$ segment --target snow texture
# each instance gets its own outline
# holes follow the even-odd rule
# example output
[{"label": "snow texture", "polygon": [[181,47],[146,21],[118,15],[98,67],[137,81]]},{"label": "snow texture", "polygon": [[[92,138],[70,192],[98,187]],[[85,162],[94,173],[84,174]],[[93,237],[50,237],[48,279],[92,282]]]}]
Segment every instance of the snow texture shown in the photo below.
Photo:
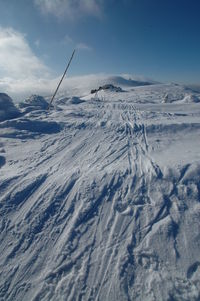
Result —
[{"label": "snow texture", "polygon": [[[171,84],[166,85],[155,84],[143,86],[126,87],[126,92],[120,93],[105,90],[78,99],[85,102],[56,99],[54,111],[32,110],[12,120],[8,120],[0,122],[0,242],[0,300],[27,301],[97,300],[172,301],[200,301],[200,123],[200,104],[196,101],[200,95],[193,91],[189,92],[182,86]],[[37,108],[31,101],[30,106]]]},{"label": "snow texture", "polygon": [[74,104],[79,104],[85,102],[84,100],[79,98],[80,97],[74,97],[76,96],[72,97],[69,101],[69,103]]},{"label": "snow texture", "polygon": [[48,102],[41,96],[36,95],[32,95],[32,96],[28,98],[23,102],[19,103],[19,108],[23,109],[23,108],[27,109],[25,111],[40,110],[44,110],[48,109]]}]

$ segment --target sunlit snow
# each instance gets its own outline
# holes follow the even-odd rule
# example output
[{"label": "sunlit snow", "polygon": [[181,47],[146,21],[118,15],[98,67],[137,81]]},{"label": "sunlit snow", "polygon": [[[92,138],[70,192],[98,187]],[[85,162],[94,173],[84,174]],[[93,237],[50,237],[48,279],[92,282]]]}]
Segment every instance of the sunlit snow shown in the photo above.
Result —
[{"label": "sunlit snow", "polygon": [[0,300],[36,301],[47,300],[59,301],[64,300],[94,300],[105,301],[128,300],[140,301],[200,300],[200,102],[200,94],[177,84],[135,84],[123,85],[123,78],[118,78],[115,83],[122,88],[122,92],[118,92],[113,89],[102,89],[93,94],[89,91],[83,95],[59,95],[54,103],[54,107],[48,112],[45,98],[33,96],[15,108],[11,100],[0,94],[0,217]]}]

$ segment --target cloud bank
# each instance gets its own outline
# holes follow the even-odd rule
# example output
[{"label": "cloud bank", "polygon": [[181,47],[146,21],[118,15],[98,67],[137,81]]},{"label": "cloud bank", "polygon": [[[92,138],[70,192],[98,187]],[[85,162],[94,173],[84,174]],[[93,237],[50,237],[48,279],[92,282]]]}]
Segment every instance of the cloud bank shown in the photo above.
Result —
[{"label": "cloud bank", "polygon": [[4,92],[9,94],[15,98],[27,96],[29,94],[34,90],[38,89],[40,93],[40,91],[47,91],[46,85],[51,79],[51,70],[34,54],[29,45],[26,39],[25,35],[17,31],[12,28],[6,28],[0,27],[0,91]]},{"label": "cloud bank", "polygon": [[73,20],[85,16],[91,16],[96,17],[98,18],[102,16],[102,1],[104,0],[35,0],[35,5],[40,9],[42,13],[49,14],[53,15],[60,19],[67,17],[69,20]]},{"label": "cloud bank", "polygon": [[20,78],[20,79],[24,78],[24,79],[32,77],[38,77],[43,76],[48,77],[50,72],[48,68],[32,51],[26,39],[25,35],[17,31],[12,28],[4,28],[0,27],[0,77],[9,77],[17,79]]}]

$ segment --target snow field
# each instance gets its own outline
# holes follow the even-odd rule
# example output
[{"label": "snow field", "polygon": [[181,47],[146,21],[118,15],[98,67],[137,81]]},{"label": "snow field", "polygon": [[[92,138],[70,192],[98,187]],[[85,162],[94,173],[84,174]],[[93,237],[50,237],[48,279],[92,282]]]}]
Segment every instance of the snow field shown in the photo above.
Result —
[{"label": "snow field", "polygon": [[[135,87],[121,93],[102,91],[95,96],[89,95],[79,100],[75,98],[66,99],[57,103],[56,109],[48,112],[34,108],[24,111],[22,116],[0,122],[0,217],[0,237],[1,241],[0,264],[1,271],[0,282],[0,299],[5,300],[121,300],[196,300],[200,299],[200,180],[199,141],[200,127],[200,104],[196,102],[186,103],[179,99],[185,99],[183,87],[172,85],[153,85],[144,87]],[[165,93],[171,93],[176,100],[169,103],[163,103]]]}]

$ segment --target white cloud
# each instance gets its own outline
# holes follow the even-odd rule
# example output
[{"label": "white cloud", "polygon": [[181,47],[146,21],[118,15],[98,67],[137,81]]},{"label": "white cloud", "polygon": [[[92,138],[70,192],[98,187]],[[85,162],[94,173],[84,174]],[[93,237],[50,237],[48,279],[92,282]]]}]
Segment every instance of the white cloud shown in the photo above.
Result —
[{"label": "white cloud", "polygon": [[18,79],[9,77],[5,77],[1,79],[0,80],[0,91],[6,93],[14,99],[14,101],[20,101],[33,94],[47,96],[52,94],[56,84],[56,80],[41,78],[35,78],[37,77]]},{"label": "white cloud", "polygon": [[96,17],[101,17],[102,13],[102,4],[103,0],[34,0],[36,5],[42,12],[47,14],[51,14],[57,17],[58,18],[62,18],[66,17],[71,20],[74,20],[81,17],[85,15],[88,15]]},{"label": "white cloud", "polygon": [[0,27],[0,91],[10,94],[12,96],[16,99],[35,93],[49,93],[50,89],[46,87],[51,81],[50,77],[51,73],[50,69],[34,54],[29,45],[26,39],[26,36],[12,28],[4,28]]},{"label": "white cloud", "polygon": [[48,77],[49,71],[47,67],[43,63],[32,51],[26,40],[25,35],[11,28],[4,28],[0,27],[0,78],[5,77],[15,78],[18,79],[38,77],[39,76]]}]

